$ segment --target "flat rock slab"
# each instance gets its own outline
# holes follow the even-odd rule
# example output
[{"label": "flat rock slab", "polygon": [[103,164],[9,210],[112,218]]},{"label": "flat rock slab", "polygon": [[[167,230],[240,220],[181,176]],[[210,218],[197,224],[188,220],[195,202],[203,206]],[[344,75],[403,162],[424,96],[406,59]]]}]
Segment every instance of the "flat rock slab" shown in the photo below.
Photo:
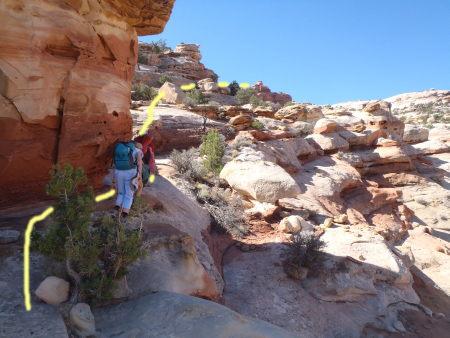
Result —
[{"label": "flat rock slab", "polygon": [[20,232],[16,230],[0,230],[0,244],[5,244],[14,242],[18,240],[20,235]]},{"label": "flat rock slab", "polygon": [[194,338],[201,337],[236,337],[243,338],[258,337],[262,338],[267,337],[299,337],[287,331],[263,321],[242,316],[224,306],[198,298],[167,292],[159,292],[125,302],[111,307],[97,308],[93,310],[97,328],[100,333],[96,337],[190,337]]}]

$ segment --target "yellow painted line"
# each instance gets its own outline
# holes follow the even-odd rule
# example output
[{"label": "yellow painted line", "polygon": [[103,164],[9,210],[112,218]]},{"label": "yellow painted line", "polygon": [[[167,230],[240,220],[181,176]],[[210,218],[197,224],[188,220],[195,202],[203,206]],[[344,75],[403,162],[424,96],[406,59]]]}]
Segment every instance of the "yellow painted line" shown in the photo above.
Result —
[{"label": "yellow painted line", "polygon": [[114,196],[116,191],[113,189],[108,192],[104,194],[100,195],[96,197],[95,198],[95,202],[99,202],[110,198]]},{"label": "yellow painted line", "polygon": [[24,254],[24,291],[26,311],[30,311],[31,309],[30,295],[29,288],[29,250],[30,246],[31,234],[34,224],[43,220],[47,217],[54,211],[54,207],[49,207],[41,214],[32,218],[29,222],[25,233]]},{"label": "yellow painted line", "polygon": [[229,83],[227,82],[219,82],[218,85],[220,87],[228,87],[229,85]]},{"label": "yellow painted line", "polygon": [[144,124],[139,132],[140,137],[141,136],[145,133],[147,129],[153,121],[153,111],[157,103],[165,96],[165,92],[163,91],[161,91],[152,101],[148,109],[148,118],[146,122]]},{"label": "yellow painted line", "polygon": [[196,85],[194,84],[196,83],[192,83],[185,85],[181,85],[181,87],[179,87],[183,90],[189,90],[194,89]]},{"label": "yellow painted line", "polygon": [[238,85],[242,88],[246,88],[250,87],[249,83],[241,83]]}]

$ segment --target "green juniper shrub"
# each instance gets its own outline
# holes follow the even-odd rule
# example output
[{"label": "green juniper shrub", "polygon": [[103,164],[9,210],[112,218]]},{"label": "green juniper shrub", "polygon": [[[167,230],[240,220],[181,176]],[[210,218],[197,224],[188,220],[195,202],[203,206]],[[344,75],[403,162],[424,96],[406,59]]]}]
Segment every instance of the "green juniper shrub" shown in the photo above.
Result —
[{"label": "green juniper shrub", "polygon": [[289,101],[285,103],[284,106],[285,107],[291,106],[295,104],[291,101]]},{"label": "green juniper shrub", "polygon": [[193,89],[186,92],[187,97],[192,98],[196,104],[205,104],[209,102],[209,100],[205,97],[200,89]]},{"label": "green juniper shrub", "polygon": [[168,82],[173,83],[172,79],[168,76],[166,75],[164,75],[160,77],[158,81],[158,82],[160,85],[164,85],[165,82]]},{"label": "green juniper shrub", "polygon": [[225,151],[225,146],[223,138],[216,129],[210,130],[207,134],[202,136],[202,143],[200,147],[200,155],[206,157],[202,163],[206,170],[215,174],[219,174],[222,168],[222,159],[224,155]]},{"label": "green juniper shrub", "polygon": [[240,87],[237,81],[235,80],[234,80],[229,84],[228,88],[229,87],[231,91],[230,95],[233,96],[237,95],[236,94],[240,89]]},{"label": "green juniper shrub", "polygon": [[254,104],[262,102],[262,100],[261,99],[257,97],[257,92],[255,89],[251,88],[247,88],[245,89],[240,89],[236,94],[236,99],[239,105],[244,105],[249,103]]},{"label": "green juniper shrub", "polygon": [[99,300],[111,299],[117,279],[127,274],[127,266],[145,255],[145,251],[142,247],[142,238],[141,233],[126,229],[125,225],[113,219],[109,216],[103,218],[100,226],[96,227],[90,225],[94,208],[94,193],[91,186],[86,186],[87,178],[81,168],[74,170],[72,166],[66,163],[62,169],[59,164],[54,166],[50,172],[51,178],[46,190],[47,194],[56,198],[52,205],[54,210],[50,217],[51,223],[43,235],[34,230],[32,234],[32,248],[56,260],[65,262],[67,272],[73,282],[71,302],[89,302],[94,303]]},{"label": "green juniper shrub", "polygon": [[143,100],[150,101],[154,99],[157,95],[157,94],[156,90],[152,87],[149,86],[141,83],[142,84],[138,84],[132,85],[132,94],[131,96],[133,100]]},{"label": "green juniper shrub", "polygon": [[259,130],[264,129],[264,124],[261,122],[257,120],[253,122],[251,126],[254,128]]},{"label": "green juniper shrub", "polygon": [[430,116],[431,115],[427,114],[426,115],[422,117],[422,123],[425,124],[427,123],[428,118],[430,118]]},{"label": "green juniper shrub", "polygon": [[147,55],[140,51],[139,50],[138,57],[138,63],[147,65],[148,63],[148,59]]}]

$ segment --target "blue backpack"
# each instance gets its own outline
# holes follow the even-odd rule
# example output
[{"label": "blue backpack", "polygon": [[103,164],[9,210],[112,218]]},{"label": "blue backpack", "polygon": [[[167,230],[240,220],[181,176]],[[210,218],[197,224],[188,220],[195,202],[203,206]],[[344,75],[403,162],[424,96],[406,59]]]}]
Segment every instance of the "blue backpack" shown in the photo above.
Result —
[{"label": "blue backpack", "polygon": [[116,146],[114,154],[114,160],[116,169],[121,170],[127,170],[136,168],[135,162],[133,157],[133,153],[135,149],[135,145],[134,142],[119,142]]}]

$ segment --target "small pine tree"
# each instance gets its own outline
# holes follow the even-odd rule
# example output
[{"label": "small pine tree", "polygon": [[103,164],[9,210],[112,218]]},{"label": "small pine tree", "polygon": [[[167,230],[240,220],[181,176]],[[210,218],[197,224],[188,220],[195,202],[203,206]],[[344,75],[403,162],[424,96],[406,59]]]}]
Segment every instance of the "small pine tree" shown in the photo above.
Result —
[{"label": "small pine tree", "polygon": [[197,104],[205,104],[209,102],[209,100],[205,97],[200,89],[193,89],[191,90],[186,92],[186,96],[192,98],[195,102]]},{"label": "small pine tree", "polygon": [[[93,228],[90,223],[93,210],[94,194],[91,186],[85,186],[88,180],[81,167],[75,170],[67,162],[61,170],[59,163],[50,171],[51,179],[46,190],[47,194],[58,198],[53,204],[54,210],[50,217],[52,222],[42,236],[35,230],[32,234],[32,248],[56,260],[65,261],[66,269],[73,282],[71,302],[75,303],[81,301],[94,301],[98,299],[110,299],[115,285],[115,280],[127,274],[127,266],[145,255],[145,250],[142,249],[142,237],[140,232],[135,232],[129,229],[125,229],[125,225],[118,222],[109,217],[103,218],[101,226]],[[85,189],[84,193],[78,192]]]},{"label": "small pine tree", "polygon": [[205,169],[218,175],[223,168],[222,163],[222,159],[224,155],[225,151],[225,146],[220,134],[219,134],[217,130],[210,130],[207,135],[202,135],[202,143],[200,147],[200,156],[206,156],[206,159],[202,163]]},{"label": "small pine tree", "polygon": [[131,96],[133,100],[145,100],[150,101],[154,99],[157,95],[157,93],[155,89],[154,88],[142,83],[138,84],[132,85],[132,91],[133,91]]},{"label": "small pine tree", "polygon": [[219,76],[215,73],[214,73],[209,77],[212,79],[216,82],[218,81]]},{"label": "small pine tree", "polygon": [[240,89],[240,87],[237,81],[235,80],[234,80],[229,84],[228,88],[229,87],[231,91],[230,95],[235,96]]}]

